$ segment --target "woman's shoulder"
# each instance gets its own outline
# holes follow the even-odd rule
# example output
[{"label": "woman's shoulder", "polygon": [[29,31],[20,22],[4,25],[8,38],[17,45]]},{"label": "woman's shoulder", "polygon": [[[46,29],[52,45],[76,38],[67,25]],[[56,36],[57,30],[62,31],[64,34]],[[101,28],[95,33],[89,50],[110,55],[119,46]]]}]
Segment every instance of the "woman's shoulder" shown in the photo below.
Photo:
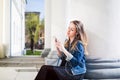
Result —
[{"label": "woman's shoulder", "polygon": [[82,41],[79,40],[77,41],[76,50],[80,52],[82,51],[83,53],[84,49],[84,46],[82,42]]},{"label": "woman's shoulder", "polygon": [[82,41],[78,40],[76,45],[78,49],[79,48],[83,48],[84,46]]},{"label": "woman's shoulder", "polygon": [[77,43],[77,45],[82,45],[83,47],[83,42],[80,40],[78,40]]}]

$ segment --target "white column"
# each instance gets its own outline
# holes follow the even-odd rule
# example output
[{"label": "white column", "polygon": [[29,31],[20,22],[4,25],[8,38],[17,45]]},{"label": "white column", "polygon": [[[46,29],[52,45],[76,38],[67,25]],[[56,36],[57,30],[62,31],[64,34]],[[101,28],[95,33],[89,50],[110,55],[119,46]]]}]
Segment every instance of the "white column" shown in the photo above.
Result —
[{"label": "white column", "polygon": [[50,12],[51,10],[51,16],[50,14],[51,18],[50,16],[51,20],[51,23],[50,21],[51,25],[51,37],[50,35],[51,39],[51,51],[48,56],[45,60],[45,64],[54,65],[56,65],[56,61],[58,57],[57,56],[56,50],[54,42],[54,37],[55,37],[63,43],[65,39],[65,35],[66,25],[66,10],[65,12],[66,8],[66,4],[65,0],[51,0],[51,3],[48,4],[51,4],[50,8],[51,6]]},{"label": "white column", "polygon": [[3,11],[4,7],[3,1],[4,2],[3,0],[1,1],[0,2],[0,13],[1,11],[0,16],[0,58],[3,58],[4,57],[4,53],[3,42],[3,26],[4,28],[3,24],[3,20],[4,16],[3,18],[4,13],[4,9]]},{"label": "white column", "polygon": [[42,55],[40,56],[45,57],[49,54],[49,53],[51,49],[51,0],[45,0],[45,6],[44,4],[45,10],[45,37],[44,50],[42,51]]},{"label": "white column", "polygon": [[24,27],[23,22],[24,24],[23,20],[24,22],[24,8],[25,2],[24,2],[20,0],[15,1],[17,0],[13,0],[12,2],[11,17],[11,56],[22,56],[24,48],[24,39],[23,41],[24,37],[23,39],[24,36],[22,35],[26,35],[24,33],[24,29],[23,31]]},{"label": "white column", "polygon": [[10,0],[1,0],[0,3],[0,13],[1,11],[0,16],[0,47],[1,51],[0,49],[1,52],[0,53],[2,53],[2,57],[9,56],[10,54],[10,48],[9,50],[10,46]]},{"label": "white column", "polygon": [[25,0],[21,0],[21,13],[23,17],[21,22],[22,26],[22,36],[21,34],[22,38],[21,44],[22,43],[21,45],[23,47],[21,48],[22,52],[22,54],[24,54],[25,44],[25,8],[26,4]]},{"label": "white column", "polygon": [[3,30],[2,32],[3,28],[3,0],[1,0],[0,3],[0,44],[2,44],[2,42],[3,34],[2,36]]},{"label": "white column", "polygon": [[66,15],[65,11],[66,13],[65,9],[66,11],[66,1],[64,0],[52,0],[51,11],[52,11],[51,14],[51,46],[52,50],[55,50],[54,41],[54,36],[58,38],[60,41],[64,42],[65,38],[65,33],[66,35],[65,31],[66,27],[66,18],[64,17],[66,17],[65,13]]},{"label": "white column", "polygon": [[45,0],[45,47],[43,48],[51,48],[51,0]]},{"label": "white column", "polygon": [[5,54],[8,58],[10,55],[10,36],[11,38],[10,31],[10,1],[12,0],[4,0],[4,28],[3,32],[4,30],[3,35],[4,35],[3,40],[5,41],[3,41],[5,49]]}]

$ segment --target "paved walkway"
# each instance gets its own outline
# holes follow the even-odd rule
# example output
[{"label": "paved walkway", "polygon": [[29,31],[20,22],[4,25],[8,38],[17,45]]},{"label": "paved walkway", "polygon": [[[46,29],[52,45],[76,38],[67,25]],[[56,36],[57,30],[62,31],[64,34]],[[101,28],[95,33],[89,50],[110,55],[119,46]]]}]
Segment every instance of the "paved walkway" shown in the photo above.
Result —
[{"label": "paved walkway", "polygon": [[37,57],[33,56],[28,56],[30,57],[16,57],[4,59],[0,59],[0,80],[34,80],[34,79],[38,72],[41,66],[44,65],[44,59],[40,57],[36,56]]}]

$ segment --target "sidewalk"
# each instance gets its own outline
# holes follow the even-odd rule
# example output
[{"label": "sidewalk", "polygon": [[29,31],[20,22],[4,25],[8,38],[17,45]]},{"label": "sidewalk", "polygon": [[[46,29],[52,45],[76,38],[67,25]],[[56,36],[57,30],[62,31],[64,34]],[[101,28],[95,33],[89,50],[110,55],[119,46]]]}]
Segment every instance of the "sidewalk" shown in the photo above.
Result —
[{"label": "sidewalk", "polygon": [[[30,68],[26,67],[22,67],[24,68],[20,67],[11,67],[3,68],[5,67],[0,67],[0,80],[34,80],[35,76],[37,75],[37,71],[35,67],[28,67]],[[20,70],[21,70],[21,71],[20,72]]]},{"label": "sidewalk", "polygon": [[40,68],[44,63],[44,59],[40,57],[15,57],[17,58],[2,59],[0,59],[0,80],[34,80],[34,79],[36,76]]}]

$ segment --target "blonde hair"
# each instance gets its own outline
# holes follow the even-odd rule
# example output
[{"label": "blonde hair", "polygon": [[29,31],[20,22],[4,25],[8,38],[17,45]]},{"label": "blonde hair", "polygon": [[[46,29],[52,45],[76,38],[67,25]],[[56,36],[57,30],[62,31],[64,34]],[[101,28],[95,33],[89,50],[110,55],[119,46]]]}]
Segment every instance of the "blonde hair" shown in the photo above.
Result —
[{"label": "blonde hair", "polygon": [[[70,48],[75,50],[77,48],[75,48],[78,41],[81,41],[84,47],[85,51],[85,55],[88,55],[87,48],[88,43],[87,36],[84,29],[82,22],[77,20],[72,21],[69,23],[73,23],[75,25],[76,29],[76,35],[72,43],[72,48]],[[68,40],[70,39],[66,40],[65,45],[65,47],[68,47],[69,43],[70,40]]]}]

